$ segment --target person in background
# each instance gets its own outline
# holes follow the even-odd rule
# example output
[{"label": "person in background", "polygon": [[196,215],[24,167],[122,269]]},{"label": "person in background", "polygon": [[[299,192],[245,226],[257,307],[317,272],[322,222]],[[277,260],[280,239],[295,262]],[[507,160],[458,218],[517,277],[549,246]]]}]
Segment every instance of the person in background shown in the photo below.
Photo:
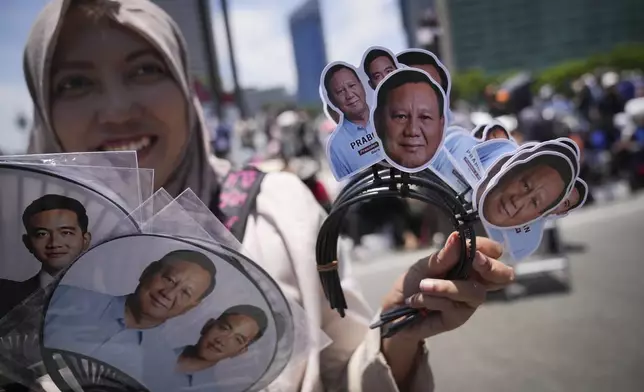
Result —
[{"label": "person in background", "polygon": [[[35,120],[29,147],[31,153],[116,150],[128,145],[137,149],[140,167],[155,169],[155,189],[165,188],[173,197],[190,187],[217,216],[220,182],[231,168],[230,163],[214,157],[210,152],[200,104],[190,86],[185,39],[175,22],[160,8],[149,0],[53,1],[44,8],[32,28],[25,51],[25,76],[35,108]],[[376,314],[367,304],[348,269],[340,267],[341,282],[350,312],[343,318],[326,304],[316,268],[315,246],[319,230],[326,216],[310,192],[295,175],[281,172],[266,174],[241,242],[248,255],[278,283],[286,295],[293,297],[305,310],[314,337],[321,329],[333,342],[322,351],[312,344],[306,361],[293,363],[274,382],[292,386],[282,391],[350,390],[355,391],[432,391],[434,387],[426,339],[457,328],[467,321],[484,301],[487,291],[502,288],[514,280],[513,269],[497,260],[503,252],[500,244],[479,237],[473,267],[477,271],[470,279],[456,282],[444,279],[445,273],[459,261],[460,251],[457,234],[451,235],[444,248],[417,262],[394,281],[381,303],[383,311],[407,303],[416,308],[439,310],[436,314],[390,338],[382,339],[380,329],[369,329],[370,322]],[[349,262],[341,255],[341,265]]]}]

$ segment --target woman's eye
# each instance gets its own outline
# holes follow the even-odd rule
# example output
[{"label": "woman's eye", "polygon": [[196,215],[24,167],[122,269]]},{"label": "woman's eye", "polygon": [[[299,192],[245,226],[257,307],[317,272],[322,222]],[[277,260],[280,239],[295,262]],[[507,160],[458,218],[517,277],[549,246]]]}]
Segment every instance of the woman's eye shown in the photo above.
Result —
[{"label": "woman's eye", "polygon": [[132,71],[130,76],[138,81],[145,82],[149,82],[156,81],[164,77],[166,73],[164,68],[156,64],[145,64],[138,66]]},{"label": "woman's eye", "polygon": [[56,86],[55,89],[55,97],[74,97],[82,95],[90,90],[93,86],[93,82],[89,78],[78,76],[73,76],[62,79]]}]

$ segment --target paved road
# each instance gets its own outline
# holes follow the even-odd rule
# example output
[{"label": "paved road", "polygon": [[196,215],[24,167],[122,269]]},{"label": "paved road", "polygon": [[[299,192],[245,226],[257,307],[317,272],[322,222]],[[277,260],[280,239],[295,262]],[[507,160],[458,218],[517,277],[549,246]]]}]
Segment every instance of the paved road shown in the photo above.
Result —
[{"label": "paved road", "polygon": [[[625,391],[644,392],[644,194],[614,205],[588,208],[565,219],[559,224],[564,241],[584,244],[586,250],[571,254],[572,291],[533,294],[513,301],[490,301],[480,309],[466,325],[457,330],[430,339],[431,361],[439,392],[487,391],[502,392],[528,392],[573,391],[588,392]],[[370,303],[375,307],[393,279],[408,265],[426,252],[398,253],[370,263],[355,263],[354,270]]]}]

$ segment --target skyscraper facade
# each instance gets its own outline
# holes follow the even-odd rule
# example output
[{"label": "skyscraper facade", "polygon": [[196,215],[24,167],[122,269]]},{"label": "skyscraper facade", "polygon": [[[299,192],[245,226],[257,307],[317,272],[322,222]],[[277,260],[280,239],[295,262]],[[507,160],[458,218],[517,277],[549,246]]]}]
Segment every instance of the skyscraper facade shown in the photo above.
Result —
[{"label": "skyscraper facade", "polygon": [[447,48],[453,58],[453,66],[457,71],[478,67],[490,72],[499,72],[522,69],[539,69],[570,59],[584,58],[594,54],[608,51],[621,43],[644,42],[644,14],[641,10],[641,0],[497,0],[491,1],[469,0],[436,0],[445,39],[449,44]]},{"label": "skyscraper facade", "polygon": [[320,102],[319,89],[319,82],[321,74],[327,62],[321,14],[318,0],[308,0],[300,7],[294,11],[289,20],[291,37],[297,72],[297,93],[298,103],[302,105],[312,105]]}]

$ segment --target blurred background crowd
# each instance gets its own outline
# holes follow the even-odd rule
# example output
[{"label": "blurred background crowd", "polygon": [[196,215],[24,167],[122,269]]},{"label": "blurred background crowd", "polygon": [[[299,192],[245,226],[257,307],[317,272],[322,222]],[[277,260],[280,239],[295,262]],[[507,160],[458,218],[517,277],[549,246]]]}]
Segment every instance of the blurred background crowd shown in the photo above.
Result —
[{"label": "blurred background crowd", "polygon": [[[325,158],[325,145],[336,123],[325,115],[319,93],[320,74],[328,62],[342,60],[358,66],[362,53],[371,45],[385,46],[395,53],[407,48],[423,48],[434,52],[450,70],[453,84],[451,98],[455,124],[469,129],[496,120],[501,122],[518,142],[543,141],[563,136],[573,138],[581,148],[582,166],[581,176],[591,188],[584,210],[594,210],[561,228],[551,227],[544,237],[545,253],[564,255],[566,262],[553,268],[545,266],[530,270],[572,269],[577,290],[598,289],[598,280],[621,286],[628,277],[642,276],[640,243],[643,236],[644,201],[637,193],[644,185],[644,16],[642,0],[281,0],[154,0],[174,17],[186,36],[196,88],[207,112],[213,152],[241,166],[252,163],[268,171],[292,171],[302,179],[327,210],[343,184],[334,181]],[[505,383],[495,384],[493,374],[480,365],[479,380],[488,380],[491,390],[605,390],[613,380],[625,390],[642,390],[643,350],[629,350],[644,324],[640,316],[622,330],[601,323],[594,313],[617,308],[631,300],[644,299],[642,289],[619,292],[604,287],[602,299],[592,305],[586,301],[569,313],[570,303],[547,303],[581,323],[593,323],[592,338],[568,341],[562,336],[578,330],[566,325],[542,339],[553,341],[551,347],[537,337],[549,329],[535,330],[535,345],[527,345],[535,360],[512,365],[514,371],[542,371],[551,384],[525,377],[504,375]],[[361,274],[371,298],[380,298],[376,282],[395,275],[389,266],[402,260],[391,254],[416,255],[408,252],[440,244],[451,229],[433,207],[397,200],[359,204],[347,217],[344,233],[352,239],[356,264],[372,261]],[[4,0],[0,2],[0,51],[5,69],[0,75],[0,154],[24,153],[32,117],[22,77],[22,49],[31,23],[46,0]],[[588,359],[587,342],[611,338],[622,357],[597,363]],[[453,382],[447,390],[462,390],[477,385],[459,377],[457,370],[439,364],[434,371]],[[530,311],[507,313],[508,324],[522,317],[563,322],[536,304]],[[559,363],[556,371],[544,364],[564,346],[575,361]],[[583,389],[573,381],[589,368],[610,372],[587,377]],[[492,310],[494,316],[480,316],[482,321],[463,333],[482,326],[486,321],[503,319],[505,310]],[[616,275],[606,270],[608,261],[630,272]],[[447,337],[436,343],[438,352],[448,343],[459,345]],[[392,251],[380,265],[376,259],[382,250]],[[624,305],[622,315],[628,318],[633,309]],[[592,268],[592,272],[575,273],[575,268]],[[602,328],[611,328],[611,336],[605,337]],[[581,263],[583,267],[570,266],[569,261]]]}]

